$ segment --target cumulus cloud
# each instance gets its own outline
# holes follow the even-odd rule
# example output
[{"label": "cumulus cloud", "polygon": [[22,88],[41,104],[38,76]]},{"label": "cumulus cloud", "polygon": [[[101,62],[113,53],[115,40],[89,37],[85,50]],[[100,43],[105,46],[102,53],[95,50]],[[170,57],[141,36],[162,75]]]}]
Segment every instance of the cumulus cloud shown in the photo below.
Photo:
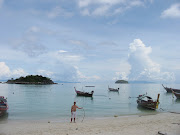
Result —
[{"label": "cumulus cloud", "polygon": [[5,62],[0,62],[0,79],[4,80],[5,79],[9,79],[14,77],[18,77],[27,75],[29,73],[27,73],[22,69],[21,68],[17,69],[11,71],[9,67],[7,66]]},{"label": "cumulus cloud", "polygon": [[120,79],[124,80],[128,80],[128,74],[125,72],[115,72],[115,78],[114,76],[113,80],[122,80]]},{"label": "cumulus cloud", "polygon": [[128,75],[129,80],[135,80],[158,81],[171,81],[175,80],[174,75],[174,74],[169,72],[165,72],[161,71],[160,65],[152,60],[150,57],[151,51],[152,53],[152,49],[150,46],[148,47],[139,39],[135,39],[134,42],[130,43],[129,50],[129,54],[128,61],[131,66],[131,68],[129,76]]},{"label": "cumulus cloud", "polygon": [[146,2],[152,3],[152,0],[77,0],[77,3],[81,11],[82,16],[83,15],[94,16],[107,16],[112,15],[119,14],[131,8],[140,6],[144,6]]},{"label": "cumulus cloud", "polygon": [[171,4],[170,8],[167,9],[162,12],[161,17],[164,18],[180,18],[180,3],[177,3],[172,5]]},{"label": "cumulus cloud", "polygon": [[0,62],[0,76],[1,80],[3,76],[4,77],[8,76],[9,78],[10,74],[10,70],[9,67],[4,63],[6,62]]}]

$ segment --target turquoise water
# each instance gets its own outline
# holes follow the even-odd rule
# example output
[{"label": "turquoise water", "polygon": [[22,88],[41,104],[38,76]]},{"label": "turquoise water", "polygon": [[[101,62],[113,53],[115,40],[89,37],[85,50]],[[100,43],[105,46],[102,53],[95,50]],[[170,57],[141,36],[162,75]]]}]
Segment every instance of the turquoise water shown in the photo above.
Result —
[{"label": "turquoise water", "polygon": [[[32,119],[32,120],[60,119],[69,119],[70,115],[70,110],[72,105],[75,100],[78,106],[84,108],[86,117],[111,117],[115,115],[126,115],[141,114],[154,113],[154,111],[143,109],[137,107],[136,98],[128,98],[131,97],[136,97],[141,94],[145,94],[146,93],[154,99],[157,99],[157,94],[160,93],[160,102],[159,109],[155,111],[155,113],[162,112],[173,111],[180,112],[180,101],[172,97],[172,94],[168,94],[160,84],[109,84],[110,87],[117,88],[119,87],[120,89],[119,93],[115,92],[108,92],[108,83],[87,84],[77,83],[76,84],[70,83],[63,83],[65,84],[47,85],[29,85],[7,84],[0,84],[0,95],[8,98],[8,103],[9,107],[8,114],[6,119],[11,120],[27,120]],[[74,85],[78,90],[85,91],[89,91],[94,90],[95,92],[93,98],[87,97],[77,97],[74,90]],[[78,110],[78,117],[82,117],[84,114],[84,110]],[[175,88],[180,88],[180,84],[176,84],[172,85],[166,85]],[[86,85],[93,85],[96,87],[83,87]]]}]

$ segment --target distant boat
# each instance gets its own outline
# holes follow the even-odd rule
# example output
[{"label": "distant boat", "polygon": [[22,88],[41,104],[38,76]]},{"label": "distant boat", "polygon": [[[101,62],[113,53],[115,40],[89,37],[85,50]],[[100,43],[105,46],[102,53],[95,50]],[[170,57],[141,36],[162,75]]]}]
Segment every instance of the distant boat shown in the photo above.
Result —
[{"label": "distant boat", "polygon": [[145,95],[140,95],[136,98],[138,98],[137,101],[138,106],[144,107],[145,108],[154,110],[158,109],[159,99],[160,94],[158,94],[158,97],[156,101],[153,101],[153,99],[151,97],[147,96],[144,94]]},{"label": "distant boat", "polygon": [[79,96],[92,97],[94,92],[95,91],[91,91],[91,93],[87,92],[84,92],[76,90],[76,88],[74,86],[75,91],[78,97]]},{"label": "distant boat", "polygon": [[119,88],[117,89],[111,88],[110,89],[108,85],[108,90],[110,91],[119,92]]},{"label": "distant boat", "polygon": [[167,92],[172,93],[172,89],[175,93],[176,92],[180,93],[180,89],[177,89],[165,87],[162,83],[162,85]]},{"label": "distant boat", "polygon": [[1,116],[6,113],[6,112],[8,109],[7,99],[6,99],[2,96],[0,96],[0,116]]},{"label": "distant boat", "polygon": [[175,98],[180,99],[180,93],[174,92],[172,89],[172,93],[177,97]]},{"label": "distant boat", "polygon": [[87,87],[96,87],[94,86],[84,86]]}]

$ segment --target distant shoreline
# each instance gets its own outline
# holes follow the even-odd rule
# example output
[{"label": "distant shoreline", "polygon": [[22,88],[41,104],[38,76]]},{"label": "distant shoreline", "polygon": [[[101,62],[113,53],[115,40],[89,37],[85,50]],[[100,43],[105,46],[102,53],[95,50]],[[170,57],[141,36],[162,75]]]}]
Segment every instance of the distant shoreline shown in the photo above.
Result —
[{"label": "distant shoreline", "polygon": [[11,83],[5,82],[8,84],[19,84],[32,85],[30,84],[35,85],[46,85],[57,84],[59,83],[51,83],[37,82],[15,82]]}]

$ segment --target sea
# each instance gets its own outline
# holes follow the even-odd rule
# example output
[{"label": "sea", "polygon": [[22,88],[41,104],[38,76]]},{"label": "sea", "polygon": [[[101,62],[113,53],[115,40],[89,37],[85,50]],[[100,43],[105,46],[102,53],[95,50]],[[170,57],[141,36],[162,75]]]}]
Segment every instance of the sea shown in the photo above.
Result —
[{"label": "sea", "polygon": [[[6,97],[8,102],[9,108],[6,114],[0,120],[0,121],[9,120],[41,120],[62,121],[69,121],[71,114],[71,107],[74,101],[76,101],[78,107],[83,107],[83,109],[77,109],[77,118],[80,121],[85,118],[96,118],[115,117],[119,116],[140,115],[144,115],[160,113],[167,112],[180,112],[180,100],[176,99],[177,98],[171,94],[173,93],[167,93],[161,84],[131,84],[99,83],[62,83],[50,85],[33,85],[11,84],[0,84],[0,96]],[[160,96],[160,101],[159,108],[155,111],[142,108],[138,107],[136,100],[138,95],[146,94],[156,100],[159,92]],[[77,96],[75,92],[74,87],[78,90],[87,92],[94,91],[93,97],[81,97]],[[108,92],[108,86],[112,88],[120,88],[119,92]],[[163,84],[168,87],[180,88],[180,84]],[[87,86],[95,86],[93,87],[85,87]]]}]

